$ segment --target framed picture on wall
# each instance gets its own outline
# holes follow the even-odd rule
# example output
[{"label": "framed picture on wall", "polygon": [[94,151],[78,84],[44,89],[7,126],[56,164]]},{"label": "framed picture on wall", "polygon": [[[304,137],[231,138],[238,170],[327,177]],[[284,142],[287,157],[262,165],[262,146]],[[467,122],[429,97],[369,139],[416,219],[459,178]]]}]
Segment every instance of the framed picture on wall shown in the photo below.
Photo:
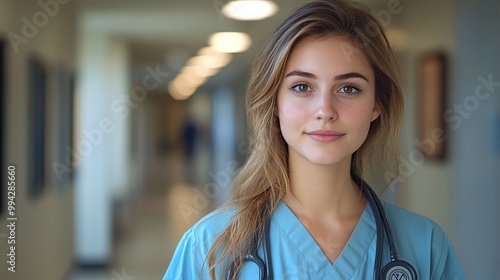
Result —
[{"label": "framed picture on wall", "polygon": [[72,150],[74,138],[73,136],[74,120],[74,75],[67,67],[60,65],[56,70],[58,85],[59,115],[58,155],[56,165],[53,164],[52,168],[55,173],[60,189],[70,184],[73,177],[73,169],[72,162],[68,161],[72,159],[68,154]]},{"label": "framed picture on wall", "polygon": [[432,52],[423,55],[420,59],[419,68],[419,77],[418,82],[419,86],[418,97],[418,127],[419,147],[426,157],[438,160],[443,160],[446,156],[446,142],[447,138],[446,125],[443,116],[446,104],[447,86],[447,62],[446,55],[442,52]]},{"label": "framed picture on wall", "polygon": [[46,168],[45,163],[46,150],[45,152],[46,110],[46,69],[43,63],[36,57],[32,57],[28,59],[29,92],[28,97],[29,101],[30,123],[29,135],[30,143],[30,156],[31,172],[29,190],[29,194],[32,196],[36,196],[41,193],[44,187],[45,179],[45,172]]},{"label": "framed picture on wall", "polygon": [[[5,41],[0,37],[0,167],[1,173],[0,177],[2,184],[6,184],[7,169],[5,168],[8,167],[3,165],[8,163],[6,163],[6,149],[5,145],[6,131],[6,109],[5,76],[6,71],[5,70],[6,66],[5,55]],[[2,191],[0,191],[0,216],[4,208],[4,193],[6,193],[2,187]]]}]

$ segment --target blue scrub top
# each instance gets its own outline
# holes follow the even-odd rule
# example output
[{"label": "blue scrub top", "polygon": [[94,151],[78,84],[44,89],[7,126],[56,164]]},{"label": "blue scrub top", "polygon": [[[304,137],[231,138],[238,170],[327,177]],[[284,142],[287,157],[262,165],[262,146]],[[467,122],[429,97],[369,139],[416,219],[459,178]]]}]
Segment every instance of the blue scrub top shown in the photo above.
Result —
[{"label": "blue scrub top", "polygon": [[[349,240],[335,263],[331,264],[311,235],[285,203],[281,202],[272,216],[270,226],[270,240],[274,279],[300,280],[309,279],[372,279],[374,275],[374,265],[376,249],[376,224],[371,207],[367,204]],[[448,237],[438,225],[429,219],[388,203],[383,202],[394,236],[399,259],[407,261],[416,269],[419,279],[465,279],[464,273]],[[227,210],[222,212],[217,210],[202,219],[186,232],[179,243],[163,279],[210,279],[205,258],[215,239],[227,226],[234,212]],[[257,265],[247,261],[237,279],[258,279]],[[227,262],[223,263],[216,268],[217,279],[225,279]],[[389,251],[386,239],[383,250],[382,267],[389,262]],[[258,255],[263,259],[263,245],[260,244]]]}]

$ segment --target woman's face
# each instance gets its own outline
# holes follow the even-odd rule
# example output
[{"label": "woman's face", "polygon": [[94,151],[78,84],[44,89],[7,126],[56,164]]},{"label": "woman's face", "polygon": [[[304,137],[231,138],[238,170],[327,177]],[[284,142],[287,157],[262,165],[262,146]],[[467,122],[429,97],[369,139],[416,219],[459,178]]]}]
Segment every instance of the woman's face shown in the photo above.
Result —
[{"label": "woman's face", "polygon": [[349,164],[352,155],[362,144],[366,139],[371,122],[379,116],[379,111],[375,103],[375,81],[373,71],[361,51],[353,46],[348,39],[340,37],[329,37],[318,39],[306,39],[300,42],[293,48],[287,63],[284,76],[279,87],[277,113],[282,134],[288,145],[290,160],[298,159],[321,165],[335,165],[343,162]]}]

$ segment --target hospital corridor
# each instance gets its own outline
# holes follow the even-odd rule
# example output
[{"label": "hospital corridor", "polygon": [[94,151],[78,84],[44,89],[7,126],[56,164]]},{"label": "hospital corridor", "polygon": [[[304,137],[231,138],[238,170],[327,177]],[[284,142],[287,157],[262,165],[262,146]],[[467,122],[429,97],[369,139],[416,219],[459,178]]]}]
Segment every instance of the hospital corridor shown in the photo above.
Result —
[{"label": "hospital corridor", "polygon": [[[20,1],[0,0],[0,196],[0,280],[144,280],[163,279],[181,237],[200,219],[229,200],[233,181],[253,149],[251,139],[253,133],[247,120],[246,95],[255,59],[278,25],[298,7],[314,0],[106,0],[52,0]],[[377,151],[368,159],[363,177],[384,201],[431,219],[448,237],[468,279],[497,279],[500,274],[500,77],[500,1],[494,0],[359,0],[380,23],[398,63],[404,105],[400,136],[393,139],[401,154],[386,166],[382,163],[385,156]],[[270,77],[264,82],[281,83],[291,75],[283,70],[280,79]],[[343,56],[348,61],[357,53],[349,49]],[[345,84],[342,89],[357,90],[352,84]],[[273,120],[279,121],[278,109],[274,108]],[[278,102],[276,95],[261,102]],[[399,175],[389,168],[400,164]],[[296,77],[307,78],[299,71],[292,71]],[[307,111],[297,104],[296,114]],[[292,90],[303,84],[295,84],[285,89]],[[348,74],[346,79],[361,79]],[[371,32],[368,23],[363,32]],[[319,135],[320,140],[333,135]]]},{"label": "hospital corridor", "polygon": [[[169,97],[155,96],[144,102],[138,112],[146,114],[144,121],[150,124],[141,126],[145,129],[141,133],[148,148],[143,151],[144,163],[141,170],[130,170],[134,173],[141,174],[142,178],[140,185],[121,205],[116,205],[114,214],[117,222],[113,231],[113,252],[109,262],[105,267],[97,266],[77,266],[70,274],[67,280],[94,279],[161,279],[178,242],[186,230],[207,213],[213,210],[215,201],[209,201],[209,194],[205,193],[203,187],[211,180],[206,177],[214,171],[209,169],[212,161],[208,136],[203,134],[203,121],[195,116],[203,113],[203,108],[199,108],[189,119],[171,114],[175,112],[180,115],[184,114],[182,108],[170,109],[172,101]],[[192,134],[197,134],[194,140],[185,140]],[[178,119],[166,123],[161,119]],[[178,133],[169,133],[169,131],[178,131]],[[188,148],[186,142],[192,142]]]},{"label": "hospital corridor", "polygon": [[93,279],[97,280],[122,279],[161,279],[178,242],[183,234],[190,226],[211,208],[207,207],[189,215],[187,220],[180,214],[179,203],[191,204],[194,186],[180,182],[169,185],[167,189],[164,185],[151,185],[145,188],[144,193],[137,199],[135,209],[131,211],[128,224],[124,230],[116,235],[113,256],[110,264],[105,268],[76,268],[67,279],[72,280],[80,280]]}]

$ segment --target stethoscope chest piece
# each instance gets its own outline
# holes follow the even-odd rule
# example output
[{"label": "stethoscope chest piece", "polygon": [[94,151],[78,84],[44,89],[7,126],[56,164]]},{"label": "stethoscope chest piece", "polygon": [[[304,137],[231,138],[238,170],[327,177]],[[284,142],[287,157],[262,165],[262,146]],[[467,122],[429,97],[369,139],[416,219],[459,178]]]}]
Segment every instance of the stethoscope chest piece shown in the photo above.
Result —
[{"label": "stethoscope chest piece", "polygon": [[395,260],[390,262],[385,266],[383,268],[380,275],[380,280],[417,280],[417,274],[414,268],[408,263],[402,260]]}]

